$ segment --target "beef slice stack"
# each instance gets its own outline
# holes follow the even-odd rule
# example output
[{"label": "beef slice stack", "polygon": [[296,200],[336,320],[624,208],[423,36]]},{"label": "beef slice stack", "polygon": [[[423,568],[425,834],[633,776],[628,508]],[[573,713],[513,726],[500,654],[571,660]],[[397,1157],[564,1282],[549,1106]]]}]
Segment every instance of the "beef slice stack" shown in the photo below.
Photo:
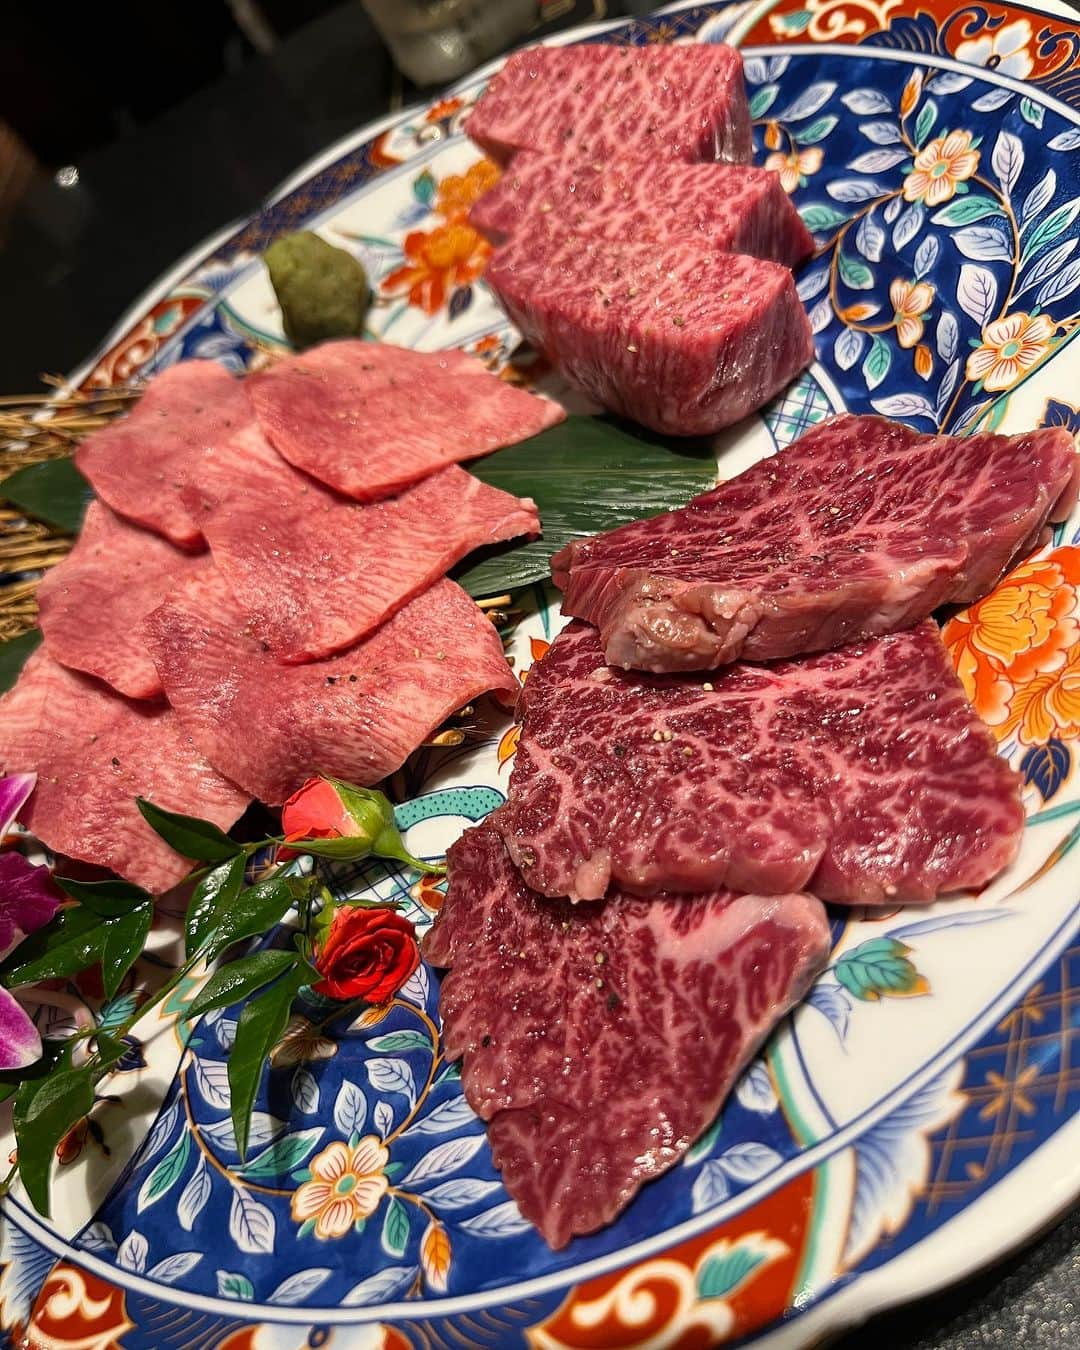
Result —
[{"label": "beef slice stack", "polygon": [[28,818],[40,840],[60,853],[107,866],[155,891],[174,885],[188,869],[141,820],[136,796],[230,827],[253,797],[278,805],[310,775],[321,770],[366,785],[386,777],[445,718],[486,690],[506,695],[517,687],[492,624],[444,573],[475,547],[540,532],[535,505],[474,479],[459,463],[533,435],[564,417],[557,405],[512,387],[461,352],[423,354],[374,342],[344,341],[323,345],[240,381],[212,361],[186,361],[152,378],[131,415],[86,438],[75,459],[96,493],[73,551],[40,583],[40,620],[44,645],[0,704],[0,771],[39,774]]},{"label": "beef slice stack", "polygon": [[721,44],[633,47],[598,43],[569,48],[533,48],[514,54],[494,78],[468,118],[467,132],[505,167],[501,181],[473,207],[470,219],[498,245],[486,271],[487,280],[519,329],[574,385],[600,404],[669,435],[708,435],[758,410],[813,359],[812,335],[790,271],[812,253],[814,243],[774,173],[751,167],[752,140],[739,53]]},{"label": "beef slice stack", "polygon": [[611,1220],[645,1182],[673,1165],[714,1117],[746,1059],[806,989],[829,955],[825,901],[845,906],[921,903],[986,886],[1015,858],[1024,823],[1018,780],[967,699],[929,613],[941,603],[979,599],[1075,505],[1080,464],[1071,435],[1058,427],[1016,436],[928,437],[879,418],[839,417],[681,509],[570,545],[552,563],[571,621],[529,672],[519,698],[520,737],[505,804],[449,852],[449,893],[425,947],[430,960],[449,967],[441,1000],[448,1053],[462,1056],[464,1094],[484,1120],[507,1189],[554,1247]]}]

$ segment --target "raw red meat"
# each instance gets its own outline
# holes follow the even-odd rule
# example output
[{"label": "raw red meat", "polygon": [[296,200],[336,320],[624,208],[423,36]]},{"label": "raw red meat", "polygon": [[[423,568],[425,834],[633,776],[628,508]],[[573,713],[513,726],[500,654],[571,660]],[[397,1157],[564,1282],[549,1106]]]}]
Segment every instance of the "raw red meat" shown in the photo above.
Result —
[{"label": "raw red meat", "polygon": [[344,494],[366,502],[397,492],[443,466],[476,457],[527,438],[563,420],[565,412],[555,403],[513,387],[490,373],[481,362],[458,351],[423,353],[379,343],[346,340],[327,344],[285,360],[247,382],[252,402],[265,436],[286,460]]},{"label": "raw red meat", "polygon": [[198,478],[203,453],[251,420],[252,414],[243,385],[213,360],[189,360],[173,366],[152,378],[132,412],[127,417],[91,434],[76,448],[75,463],[99,496],[116,512],[186,548],[197,548],[202,540],[197,525],[180,499],[180,489]]},{"label": "raw red meat", "polygon": [[171,708],[131,701],[104,688],[99,682],[56,663],[44,648],[39,648],[28,660],[15,686],[0,699],[0,772],[37,772],[37,786],[21,819],[43,843],[56,852],[107,868],[155,893],[179,883],[191,867],[144,822],[134,800],[140,795],[167,809],[207,819],[226,831],[247,807],[251,797],[226,780],[203,759]]},{"label": "raw red meat", "polygon": [[518,688],[493,625],[454,582],[443,579],[408,603],[364,642],[327,660],[292,666],[278,665],[255,635],[220,576],[215,586],[177,592],[147,620],[148,642],[171,704],[209,762],[268,805],[280,804],[310,775],[322,771],[361,785],[373,785],[395,770],[435,727],[476,696],[491,689],[508,693]]},{"label": "raw red meat", "polygon": [[708,434],[739,420],[767,402],[813,359],[813,338],[790,271],[777,263],[739,255],[704,251],[695,239],[682,238],[661,244],[621,243],[539,229],[519,232],[494,254],[485,277],[523,334],[555,363],[569,380],[601,404],[662,432],[679,435]]},{"label": "raw red meat", "polygon": [[856,638],[906,627],[944,604],[972,602],[990,590],[1014,562],[1035,547],[1048,520],[1065,520],[1075,500],[1080,462],[1071,433],[1060,427],[1016,435],[926,436],[876,417],[841,416],[816,428],[790,447],[674,511],[571,544],[553,558],[553,575],[564,593],[563,611],[598,625],[610,664],[658,671],[709,669],[737,659],[765,660],[833,647]]},{"label": "raw red meat", "polygon": [[531,149],[582,161],[632,153],[643,159],[723,160],[748,163],[752,155],[751,123],[743,82],[742,59],[735,49],[721,44],[656,45],[637,47],[592,43],[560,47],[532,47],[512,54],[491,81],[466,121],[466,132],[494,159],[504,164],[516,150]]},{"label": "raw red meat", "polygon": [[607,666],[596,629],[574,621],[530,670],[519,702],[523,725],[507,802],[493,817],[528,883],[551,897],[601,898],[612,882],[634,892],[703,891],[723,887],[771,894],[806,889],[825,899],[848,903],[923,902],[951,892],[979,889],[1012,861],[1019,846],[1024,820],[1017,774],[997,755],[990,732],[971,708],[932,621],[916,628],[800,660],[763,666],[736,663],[706,677],[625,673]]},{"label": "raw red meat", "polygon": [[830,953],[829,928],[821,902],[803,894],[768,897],[717,892],[691,899],[668,896],[649,901],[615,894],[601,903],[579,906],[540,897],[523,883],[495,830],[485,825],[468,830],[448,853],[450,884],[445,903],[424,945],[428,960],[451,969],[442,984],[440,1002],[447,1058],[464,1057],[462,1083],[468,1103],[487,1123],[493,1154],[507,1190],[553,1248],[601,1227],[623,1210],[643,1183],[671,1168],[713,1120],[742,1068],[779,1019],[804,993]]},{"label": "raw red meat", "polygon": [[521,151],[496,185],[472,207],[469,221],[499,244],[525,222],[532,226],[556,223],[559,229],[608,240],[662,243],[690,235],[698,247],[751,255],[795,267],[813,253],[814,241],[775,172],[746,165],[629,159],[571,164],[553,156]]},{"label": "raw red meat", "polygon": [[73,550],[65,559],[45,573],[38,586],[39,623],[50,655],[64,665],[97,676],[129,698],[152,699],[164,693],[141,633],[142,621],[179,582],[205,574],[213,566],[207,555],[190,556],[157,535],[132,526],[99,501],[91,502]]},{"label": "raw red meat", "polygon": [[480,482],[456,465],[448,465],[392,499],[363,505],[339,496],[285,463],[253,424],[208,455],[199,488],[186,489],[184,496],[210,545],[214,560],[246,613],[253,631],[282,661],[293,662],[319,658],[354,643],[476,547],[521,535],[537,535],[540,527],[534,503]]}]

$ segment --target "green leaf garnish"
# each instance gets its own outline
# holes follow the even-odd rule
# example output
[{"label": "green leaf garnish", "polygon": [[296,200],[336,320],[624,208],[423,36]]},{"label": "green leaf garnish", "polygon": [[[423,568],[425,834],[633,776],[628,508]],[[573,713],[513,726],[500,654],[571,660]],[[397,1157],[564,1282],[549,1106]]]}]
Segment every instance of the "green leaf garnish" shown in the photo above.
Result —
[{"label": "green leaf garnish", "polygon": [[100,915],[110,917],[128,914],[136,907],[153,900],[152,895],[139,886],[117,879],[109,879],[97,882],[84,882],[73,879],[54,877],[56,884],[69,896]]},{"label": "green leaf garnish", "polygon": [[189,958],[202,949],[207,940],[218,926],[221,916],[228,911],[243,887],[246,859],[241,853],[209,872],[197,885],[190,900],[185,923],[185,952]]},{"label": "green leaf garnish", "polygon": [[208,862],[216,862],[231,858],[244,850],[242,846],[210,822],[167,810],[139,796],[136,802],[143,817],[161,838],[185,858]]},{"label": "green leaf garnish", "polygon": [[109,920],[106,925],[106,934],[100,957],[104,990],[107,998],[114,998],[122,980],[144,949],[152,923],[154,911],[153,900],[147,900],[127,913]]},{"label": "green leaf garnish", "polygon": [[[195,1018],[214,1009],[228,1006],[246,998],[290,969],[297,968],[304,964],[296,951],[268,950],[251,954],[220,968],[209,980],[185,1012],[186,1017]],[[309,967],[304,971],[308,981],[320,978],[317,971]]]},{"label": "green leaf garnish", "polygon": [[91,494],[89,485],[68,456],[23,467],[0,482],[0,496],[17,509],[36,519],[73,534],[79,531]]},{"label": "green leaf garnish", "polygon": [[14,685],[26,661],[42,642],[41,630],[35,628],[13,639],[0,643],[0,693],[4,693]]},{"label": "green leaf garnish", "polygon": [[231,1100],[231,1115],[237,1150],[242,1161],[246,1159],[251,1113],[258,1088],[272,1048],[284,1031],[294,998],[306,981],[306,972],[300,968],[288,972],[265,992],[253,998],[246,1004],[239,1017],[232,1051],[228,1061],[228,1076]]}]

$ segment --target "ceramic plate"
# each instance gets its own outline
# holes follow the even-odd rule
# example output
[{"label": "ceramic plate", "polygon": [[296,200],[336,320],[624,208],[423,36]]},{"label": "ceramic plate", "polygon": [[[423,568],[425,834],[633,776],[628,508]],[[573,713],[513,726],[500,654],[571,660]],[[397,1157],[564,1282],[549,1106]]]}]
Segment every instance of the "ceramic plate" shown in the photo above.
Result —
[{"label": "ceramic plate", "polygon": [[[922,909],[837,919],[831,966],[739,1084],[721,1118],[677,1168],[645,1189],[616,1224],[553,1255],[507,1199],[454,1067],[441,1057],[435,973],[421,968],[384,1015],[304,1003],[274,1053],[255,1116],[255,1150],[241,1166],[229,1128],[226,1068],[235,1014],[210,1015],[183,1036],[175,1015],[190,989],[130,1041],[124,1108],[103,1102],[97,1114],[109,1154],[85,1131],[64,1143],[52,1221],[40,1220],[17,1193],[8,1202],[0,1252],[0,1321],[13,1337],[59,1347],[514,1346],[685,1346],[749,1340],[757,1347],[795,1347],[964,1274],[1050,1221],[1080,1190],[1080,1071],[1070,1041],[1080,1017],[1080,885],[1073,846],[1080,834],[1080,516],[982,602],[949,622],[945,636],[970,695],[1024,781],[1029,826],[1018,863],[986,893]],[[727,475],[840,409],[900,417],[921,431],[1080,425],[1075,338],[1080,317],[1080,38],[1073,20],[1019,7],[972,5],[953,14],[949,0],[766,0],[755,5],[684,7],[600,32],[627,43],[731,40],[743,47],[759,160],[778,169],[821,247],[798,281],[817,338],[818,364],[721,451]],[[79,379],[107,386],[191,356],[211,357],[239,370],[282,342],[275,304],[258,254],[276,234],[304,226],[356,251],[379,286],[372,332],[423,349],[459,345],[499,368],[516,340],[481,281],[488,250],[463,215],[488,178],[460,123],[485,82],[477,75],[437,102],[359,133],[298,173],[260,214],[186,261],[132,312]],[[432,856],[502,800],[516,741],[505,719],[479,709],[477,736],[458,751],[421,751],[392,784],[411,849]],[[388,1179],[376,1209],[322,1238],[301,1227],[297,1196],[329,1172],[335,1140],[366,1138],[354,1169]],[[422,928],[442,903],[435,883],[372,867],[337,877],[341,888],[399,900]],[[559,626],[549,593],[526,595],[513,649],[522,673]],[[72,986],[49,1015],[55,1031],[92,992]]]}]

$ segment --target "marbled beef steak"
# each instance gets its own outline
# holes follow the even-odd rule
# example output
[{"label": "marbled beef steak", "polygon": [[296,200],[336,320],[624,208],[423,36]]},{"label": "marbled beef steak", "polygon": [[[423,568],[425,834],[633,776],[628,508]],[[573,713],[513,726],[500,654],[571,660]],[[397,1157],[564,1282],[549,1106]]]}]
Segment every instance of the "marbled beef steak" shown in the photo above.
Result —
[{"label": "marbled beef steak", "polygon": [[156,893],[180,883],[192,866],[171,849],[145,822],[135,805],[139,795],[171,811],[201,817],[228,831],[249,804],[250,796],[211,768],[171,707],[124,699],[95,680],[61,665],[42,647],[29,658],[13,688],[0,699],[0,769],[1,773],[37,772],[37,787],[20,819],[49,849],[108,869]]},{"label": "marbled beef steak", "polygon": [[192,555],[181,551],[160,536],[137,527],[118,516],[100,501],[93,501],[88,508],[79,536],[69,555],[43,575],[38,587],[39,622],[46,647],[57,662],[99,677],[127,697],[145,699],[160,698],[164,691],[142,636],[142,621],[179,583],[203,575],[214,566],[208,554]]},{"label": "marbled beef steak", "polygon": [[519,231],[493,255],[485,277],[522,333],[548,356],[573,384],[604,406],[662,432],[677,435],[708,434],[733,423],[761,407],[813,359],[813,338],[789,268],[771,261],[705,250],[695,238],[685,236],[658,244],[617,242],[539,228]]},{"label": "marbled beef steak", "polygon": [[249,620],[217,573],[211,583],[177,590],[147,621],[147,639],[167,695],[181,722],[211,763],[266,804],[279,805],[313,773],[327,773],[361,785],[374,785],[396,770],[429,733],[455,711],[489,689],[506,694],[518,688],[493,625],[455,582],[443,578],[409,602],[363,642],[323,661],[280,666],[252,632]]},{"label": "marbled beef steak", "polygon": [[214,361],[187,359],[152,377],[131,414],[89,435],[75,450],[75,463],[100,498],[116,512],[188,549],[201,548],[200,529],[180,498],[181,489],[198,479],[206,450],[227,438],[253,418],[243,383]]},{"label": "marbled beef steak", "polygon": [[969,705],[932,620],[916,628],[796,661],[760,666],[738,663],[703,677],[624,672],[607,666],[596,629],[574,621],[530,670],[519,701],[523,724],[507,803],[492,816],[529,884],[549,896],[603,897],[611,883],[636,892],[707,891],[721,887],[770,893],[807,889],[824,899],[848,903],[922,902],[987,883],[1016,856],[1023,827],[1018,775],[996,753],[991,734]]},{"label": "marbled beef steak", "polygon": [[691,236],[699,248],[751,255],[795,268],[814,251],[814,241],[775,172],[745,165],[622,158],[573,164],[549,155],[521,151],[496,185],[471,208],[470,222],[499,244],[525,223],[530,228],[554,221],[566,231],[608,240],[661,243],[681,237]]},{"label": "marbled beef steak", "polygon": [[963,437],[924,435],[880,418],[844,415],[820,425],[791,446],[675,511],[571,544],[553,558],[553,577],[564,593],[563,611],[598,625],[610,664],[656,671],[710,669],[737,659],[766,660],[834,647],[853,639],[907,627],[946,603],[972,602],[990,590],[1010,566],[1037,545],[1047,522],[1065,519],[1075,501],[1080,463],[1071,434],[1060,426],[1011,436],[985,434]]},{"label": "marbled beef steak", "polygon": [[807,895],[759,896],[716,892],[690,899],[669,896],[647,901],[614,893],[604,902],[579,906],[540,897],[523,883],[496,831],[485,824],[467,831],[448,853],[450,885],[444,905],[424,945],[429,961],[451,968],[442,985],[440,1001],[447,1058],[463,1057],[462,1085],[469,1104],[486,1121],[494,1158],[509,1193],[554,1249],[613,1220],[644,1183],[672,1167],[714,1118],[744,1065],[783,1014],[802,996],[829,953],[829,929],[821,903]]},{"label": "marbled beef steak", "polygon": [[576,159],[608,159],[627,152],[645,159],[722,160],[745,163],[752,157],[751,127],[739,52],[723,44],[631,46],[591,43],[560,47],[532,47],[512,54],[492,80],[466,121],[466,132],[494,159],[504,164],[516,150],[529,149]]},{"label": "marbled beef steak", "polygon": [[342,339],[286,359],[245,382],[264,435],[285,460],[340,492],[365,502],[395,494],[449,464],[476,457],[527,438],[563,420],[566,412],[556,403],[514,387],[490,373],[480,361],[457,350],[419,352],[381,343]]}]

